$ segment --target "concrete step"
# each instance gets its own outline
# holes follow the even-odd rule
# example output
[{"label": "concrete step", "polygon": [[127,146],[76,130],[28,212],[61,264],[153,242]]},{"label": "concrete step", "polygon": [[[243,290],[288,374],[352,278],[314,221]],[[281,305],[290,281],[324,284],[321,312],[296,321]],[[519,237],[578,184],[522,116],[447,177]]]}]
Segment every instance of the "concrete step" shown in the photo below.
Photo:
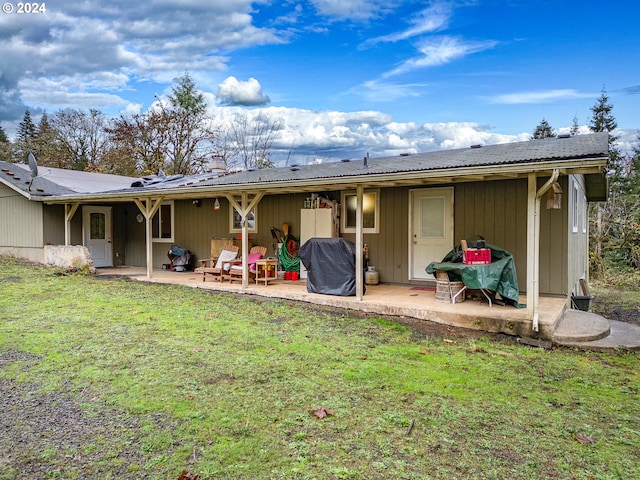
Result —
[{"label": "concrete step", "polygon": [[616,350],[623,350],[640,351],[640,327],[632,324],[607,319],[593,313],[576,310],[567,310],[554,331],[553,342],[560,345],[574,347],[587,350],[607,351]]},{"label": "concrete step", "polygon": [[608,320],[601,316],[593,313],[571,309],[566,311],[556,327],[553,336],[553,341],[557,343],[570,342],[584,342],[598,340],[606,337],[610,335],[610,324]]}]

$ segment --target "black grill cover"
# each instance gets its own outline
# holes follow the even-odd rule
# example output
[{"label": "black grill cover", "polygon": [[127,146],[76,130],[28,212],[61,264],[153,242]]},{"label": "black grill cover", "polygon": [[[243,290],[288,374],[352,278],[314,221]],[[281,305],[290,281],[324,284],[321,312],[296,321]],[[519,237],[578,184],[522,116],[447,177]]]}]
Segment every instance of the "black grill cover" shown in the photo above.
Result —
[{"label": "black grill cover", "polygon": [[317,293],[342,296],[356,296],[356,290],[355,245],[341,238],[311,238],[302,245],[299,250],[300,259],[307,270],[307,292],[312,293]]}]

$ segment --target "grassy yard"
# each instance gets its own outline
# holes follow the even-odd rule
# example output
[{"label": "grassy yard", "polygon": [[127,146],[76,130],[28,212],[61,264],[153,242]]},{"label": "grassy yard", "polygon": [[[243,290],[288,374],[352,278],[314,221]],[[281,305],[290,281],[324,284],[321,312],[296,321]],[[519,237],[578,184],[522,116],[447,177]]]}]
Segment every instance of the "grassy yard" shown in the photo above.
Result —
[{"label": "grassy yard", "polygon": [[[503,341],[432,337],[383,318],[364,318],[307,305],[206,292],[188,288],[64,274],[57,270],[22,264],[0,256],[0,385],[14,397],[18,391],[23,405],[54,409],[46,416],[53,423],[46,435],[20,432],[20,424],[11,431],[25,441],[18,447],[0,433],[0,480],[19,478],[26,468],[37,468],[49,478],[124,478],[177,479],[183,469],[209,479],[640,479],[640,356],[632,353],[598,353],[559,349],[545,350]],[[60,431],[81,420],[85,432],[97,427],[95,436],[79,433],[80,441],[60,441]],[[77,406],[76,416],[56,414],[55,405]],[[34,399],[56,398],[56,402],[30,402]]]}]

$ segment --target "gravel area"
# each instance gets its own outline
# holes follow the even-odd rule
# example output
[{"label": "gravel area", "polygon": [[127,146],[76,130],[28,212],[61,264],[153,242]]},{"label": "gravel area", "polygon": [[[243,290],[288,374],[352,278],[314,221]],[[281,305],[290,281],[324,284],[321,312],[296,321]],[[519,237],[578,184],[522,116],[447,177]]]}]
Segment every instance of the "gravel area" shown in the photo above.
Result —
[{"label": "gravel area", "polygon": [[[95,398],[89,398],[83,393],[80,398],[69,391],[43,392],[39,385],[8,380],[0,378],[0,479],[18,479],[75,478],[82,479],[141,478],[135,472],[143,473],[150,456],[142,453],[139,441],[140,426],[143,420],[149,420],[161,428],[169,426],[161,417],[135,417],[109,407]],[[17,350],[0,350],[0,369],[5,369],[13,362],[21,362],[24,369],[41,360],[37,357]]]}]

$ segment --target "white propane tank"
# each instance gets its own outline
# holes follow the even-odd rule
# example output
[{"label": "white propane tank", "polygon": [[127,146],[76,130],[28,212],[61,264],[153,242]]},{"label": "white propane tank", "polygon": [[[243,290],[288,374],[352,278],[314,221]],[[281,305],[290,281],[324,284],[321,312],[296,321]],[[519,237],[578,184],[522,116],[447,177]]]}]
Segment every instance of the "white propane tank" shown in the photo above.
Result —
[{"label": "white propane tank", "polygon": [[377,285],[379,282],[379,273],[375,270],[375,266],[368,266],[367,271],[365,271],[365,284],[368,285]]}]

